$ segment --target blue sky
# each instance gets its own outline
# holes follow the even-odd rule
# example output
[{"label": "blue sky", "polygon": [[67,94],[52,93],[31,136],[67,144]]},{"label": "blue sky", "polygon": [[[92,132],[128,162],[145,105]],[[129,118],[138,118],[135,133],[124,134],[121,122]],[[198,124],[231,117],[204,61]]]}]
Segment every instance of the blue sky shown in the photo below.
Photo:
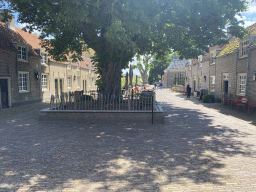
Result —
[{"label": "blue sky", "polygon": [[[249,6],[247,10],[247,11],[242,13],[242,18],[238,16],[237,15],[237,19],[242,20],[243,20],[245,24],[244,27],[247,27],[255,23],[256,23],[256,4],[255,2],[251,3],[251,1],[251,0],[247,2],[249,2]],[[15,17],[16,21],[15,22],[16,26],[20,27],[20,28],[24,27],[25,24],[21,24],[17,22],[17,15],[18,15],[16,12]],[[138,70],[134,70],[134,74],[136,75],[140,75],[139,71]],[[128,70],[129,72],[129,69],[128,69],[127,69],[123,70],[124,75]],[[35,31],[35,33],[40,34],[40,32],[39,31]],[[133,64],[136,64],[136,58],[135,61],[131,63]]]}]

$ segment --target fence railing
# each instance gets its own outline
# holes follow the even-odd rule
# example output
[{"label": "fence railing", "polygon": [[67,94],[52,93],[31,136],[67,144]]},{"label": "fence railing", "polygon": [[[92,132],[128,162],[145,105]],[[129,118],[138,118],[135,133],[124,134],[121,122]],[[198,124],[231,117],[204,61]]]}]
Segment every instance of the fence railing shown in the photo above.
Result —
[{"label": "fence railing", "polygon": [[50,109],[53,110],[139,110],[137,111],[143,110],[147,110],[151,111],[153,106],[153,110],[155,110],[155,95],[153,94],[149,95],[145,94],[141,94],[125,95],[119,94],[117,95],[99,94],[96,92],[89,95],[85,95],[80,91],[76,91],[74,92],[64,93],[59,97],[51,96]]}]

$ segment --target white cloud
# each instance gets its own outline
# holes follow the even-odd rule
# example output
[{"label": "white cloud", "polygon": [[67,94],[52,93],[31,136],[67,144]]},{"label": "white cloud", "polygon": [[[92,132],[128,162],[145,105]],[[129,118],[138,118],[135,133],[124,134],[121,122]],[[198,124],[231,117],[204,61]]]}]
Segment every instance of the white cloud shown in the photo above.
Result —
[{"label": "white cloud", "polygon": [[244,23],[244,27],[247,27],[254,24],[255,23],[256,23],[255,21],[244,21],[245,25]]},{"label": "white cloud", "polygon": [[249,6],[249,7],[246,12],[242,13],[245,14],[249,14],[247,15],[256,14],[256,5],[253,6]]},{"label": "white cloud", "polygon": [[236,17],[235,15],[236,19],[240,21],[241,20],[246,20],[247,19],[246,16],[241,15],[243,16],[236,15]]}]

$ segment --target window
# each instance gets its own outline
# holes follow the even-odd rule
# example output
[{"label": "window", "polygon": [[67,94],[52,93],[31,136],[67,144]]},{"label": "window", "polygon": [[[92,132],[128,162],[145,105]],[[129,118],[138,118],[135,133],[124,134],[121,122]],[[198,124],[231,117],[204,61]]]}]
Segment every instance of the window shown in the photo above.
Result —
[{"label": "window", "polygon": [[27,60],[26,50],[27,49],[21,46],[18,46],[18,59],[23,60]]},{"label": "window", "polygon": [[199,68],[202,68],[202,62],[199,63]]},{"label": "window", "polygon": [[77,80],[77,87],[80,88],[80,77],[78,75]]},{"label": "window", "polygon": [[243,95],[245,94],[246,88],[246,74],[244,73],[242,74],[238,74],[238,94]]},{"label": "window", "polygon": [[46,54],[41,54],[42,59],[41,60],[41,64],[46,64]]},{"label": "window", "polygon": [[223,73],[223,80],[228,80],[229,77],[229,73]]},{"label": "window", "polygon": [[67,77],[67,85],[70,90],[71,87],[71,77]]},{"label": "window", "polygon": [[89,87],[91,87],[91,81],[89,77]]},{"label": "window", "polygon": [[67,68],[70,69],[71,67],[71,63],[69,59],[68,62]]},{"label": "window", "polygon": [[42,75],[42,89],[47,89],[47,76],[46,75]]},{"label": "window", "polygon": [[211,54],[211,64],[214,65],[215,64],[215,60],[216,60],[212,53]]},{"label": "window", "polygon": [[19,84],[19,92],[26,92],[30,91],[28,89],[28,85],[29,79],[28,81],[29,75],[29,73],[27,72],[18,72]]},{"label": "window", "polygon": [[76,65],[77,63],[77,69],[79,72],[80,67],[79,63],[77,61]]},{"label": "window", "polygon": [[240,52],[241,50],[241,56],[240,54],[241,57],[246,56],[247,56],[247,51],[246,50],[249,45],[249,40],[241,42],[241,47]]},{"label": "window", "polygon": [[198,88],[202,88],[203,83],[204,79],[202,76],[199,76],[198,79]]},{"label": "window", "polygon": [[215,76],[210,76],[210,92],[215,92]]}]

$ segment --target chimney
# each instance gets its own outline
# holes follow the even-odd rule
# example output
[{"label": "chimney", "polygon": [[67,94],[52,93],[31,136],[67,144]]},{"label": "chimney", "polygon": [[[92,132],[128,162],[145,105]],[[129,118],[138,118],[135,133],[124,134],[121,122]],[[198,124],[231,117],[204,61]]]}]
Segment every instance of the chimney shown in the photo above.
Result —
[{"label": "chimney", "polygon": [[[6,22],[5,23],[7,27],[13,30],[15,30],[15,16],[13,15],[11,15],[12,19],[10,19]],[[3,17],[0,13],[0,21]],[[0,12],[3,12],[3,10],[0,10]]]}]

